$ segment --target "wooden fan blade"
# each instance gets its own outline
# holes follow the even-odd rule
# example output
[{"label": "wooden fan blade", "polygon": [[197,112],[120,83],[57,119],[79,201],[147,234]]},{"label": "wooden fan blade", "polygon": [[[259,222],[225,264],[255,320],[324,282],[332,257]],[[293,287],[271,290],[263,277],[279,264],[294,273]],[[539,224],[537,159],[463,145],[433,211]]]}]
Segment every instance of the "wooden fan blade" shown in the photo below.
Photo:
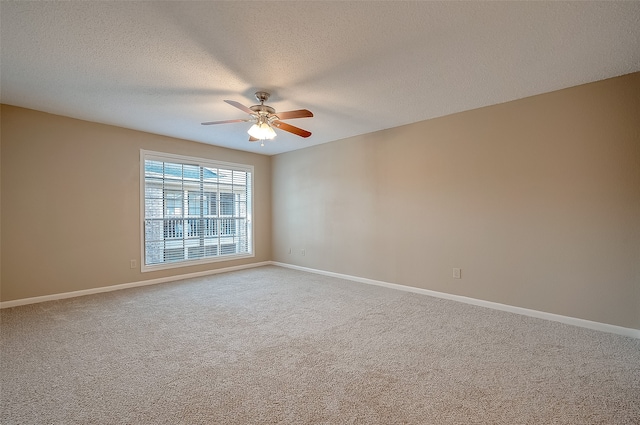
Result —
[{"label": "wooden fan blade", "polygon": [[313,113],[311,111],[304,109],[300,109],[302,110],[287,111],[283,112],[277,112],[275,115],[281,120],[298,118],[313,117]]},{"label": "wooden fan blade", "polygon": [[231,100],[225,100],[223,101],[249,114],[254,114],[254,111],[243,105],[238,102]]},{"label": "wooden fan blade", "polygon": [[274,121],[273,123],[276,127],[280,129],[297,135],[305,138],[309,137],[312,133],[302,129],[280,121]]},{"label": "wooden fan blade", "polygon": [[209,125],[222,124],[240,122],[246,122],[249,120],[239,119],[236,119],[232,120],[226,120],[220,121],[204,122],[200,124],[202,125]]},{"label": "wooden fan blade", "polygon": [[250,142],[255,142],[261,140],[252,136],[250,136],[249,139]]}]

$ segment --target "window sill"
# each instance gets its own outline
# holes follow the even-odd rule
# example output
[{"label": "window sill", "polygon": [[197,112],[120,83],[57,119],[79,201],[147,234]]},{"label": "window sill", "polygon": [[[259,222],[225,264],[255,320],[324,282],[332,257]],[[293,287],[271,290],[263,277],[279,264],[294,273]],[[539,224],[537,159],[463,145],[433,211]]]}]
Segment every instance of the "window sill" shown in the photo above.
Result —
[{"label": "window sill", "polygon": [[202,259],[187,260],[183,261],[149,265],[142,264],[141,268],[141,273],[179,268],[187,267],[205,264],[235,260],[255,257],[255,254],[251,253],[252,254],[243,254],[209,257]]}]

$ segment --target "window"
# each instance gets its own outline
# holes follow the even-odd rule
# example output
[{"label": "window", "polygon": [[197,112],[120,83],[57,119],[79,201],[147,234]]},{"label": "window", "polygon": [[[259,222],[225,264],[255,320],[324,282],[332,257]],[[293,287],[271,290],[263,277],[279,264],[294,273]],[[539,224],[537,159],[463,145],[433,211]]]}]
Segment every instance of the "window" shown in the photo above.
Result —
[{"label": "window", "polygon": [[252,201],[252,186],[253,166],[233,164],[203,159],[152,152],[142,150],[141,155],[141,209],[143,217],[142,247],[143,253],[142,271],[146,271],[253,256]]}]

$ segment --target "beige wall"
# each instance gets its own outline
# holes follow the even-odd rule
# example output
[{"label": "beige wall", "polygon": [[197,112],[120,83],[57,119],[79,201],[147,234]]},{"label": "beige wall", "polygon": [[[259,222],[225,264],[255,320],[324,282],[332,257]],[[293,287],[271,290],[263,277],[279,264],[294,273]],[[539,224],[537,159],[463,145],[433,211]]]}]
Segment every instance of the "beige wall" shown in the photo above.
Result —
[{"label": "beige wall", "polygon": [[[58,116],[25,109],[1,105],[1,160],[2,208],[1,217],[2,239],[1,300],[5,301],[107,286],[263,261],[271,260],[271,161],[269,157]],[[159,151],[253,165],[255,192],[254,208],[255,258],[144,273],[130,267],[130,259],[141,260],[140,225],[139,165],[140,149]]]},{"label": "beige wall", "polygon": [[[275,156],[273,160],[273,256],[275,261],[417,287],[632,328],[640,329],[640,73],[625,76],[352,138]],[[452,267],[462,267],[462,280],[452,280]]]},{"label": "beige wall", "polygon": [[[476,298],[627,327],[640,328],[640,73],[325,144],[273,157],[262,156],[2,105],[0,147],[1,221],[0,296],[2,301],[101,287],[273,259],[277,261]],[[255,165],[255,258],[141,274],[129,268],[129,259],[140,259],[139,196],[139,149],[146,149]],[[454,280],[451,276],[451,267],[462,267],[462,280]]]}]

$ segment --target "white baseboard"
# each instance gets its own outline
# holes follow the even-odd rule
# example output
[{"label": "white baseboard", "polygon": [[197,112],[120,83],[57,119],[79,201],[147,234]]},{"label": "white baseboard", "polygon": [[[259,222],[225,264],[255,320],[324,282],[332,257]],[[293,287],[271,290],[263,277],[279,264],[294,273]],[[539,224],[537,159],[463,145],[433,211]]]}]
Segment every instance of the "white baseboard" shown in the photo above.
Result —
[{"label": "white baseboard", "polygon": [[147,280],[109,286],[48,295],[1,302],[0,303],[0,309],[55,300],[70,298],[131,288],[156,284],[193,278],[239,270],[263,266],[272,264],[271,261],[262,262],[211,270],[203,271]]},{"label": "white baseboard", "polygon": [[576,326],[640,339],[640,330],[631,328],[627,328],[614,325],[550,313],[534,310],[493,302],[462,296],[413,287],[365,278],[326,271],[277,262],[271,262],[271,264],[282,267],[318,274],[374,285],[441,298],[465,303],[532,317],[554,321]]},{"label": "white baseboard", "polygon": [[22,299],[0,302],[0,309],[30,304],[76,297],[168,282],[211,275],[245,269],[269,265],[273,265],[347,280],[436,297],[499,310],[558,322],[591,329],[640,339],[640,329],[627,328],[614,325],[534,310],[483,300],[419,288],[402,285],[344,274],[326,271],[272,261],[262,262],[166,277],[96,288]]}]

